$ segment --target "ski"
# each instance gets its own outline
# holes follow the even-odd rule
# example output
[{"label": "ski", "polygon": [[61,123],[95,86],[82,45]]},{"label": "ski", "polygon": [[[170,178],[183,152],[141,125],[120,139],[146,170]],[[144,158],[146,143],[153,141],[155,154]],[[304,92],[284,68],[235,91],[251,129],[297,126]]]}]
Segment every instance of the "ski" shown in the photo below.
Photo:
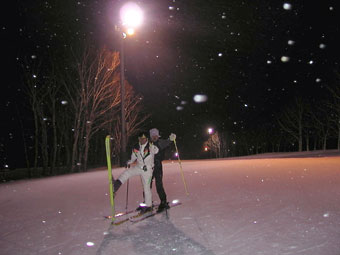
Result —
[{"label": "ski", "polygon": [[[119,218],[123,216],[131,214],[137,211],[135,210],[131,210],[123,212],[119,213],[116,213],[114,217],[117,218]],[[104,216],[104,218],[108,219],[112,219],[112,215],[108,215]]]},{"label": "ski", "polygon": [[[121,220],[122,216],[126,215],[125,216],[129,215],[128,213],[122,214],[124,215],[119,215],[113,223],[112,221],[113,226],[114,225],[119,225],[125,222],[128,222],[134,219],[136,219],[148,213],[149,212],[143,213],[139,212],[135,210],[130,213],[130,214],[133,213],[133,212],[137,212],[137,214],[127,217],[123,219],[122,218]],[[108,216],[105,218],[110,218],[110,216]]]},{"label": "ski", "polygon": [[[135,223],[142,221],[146,219],[154,216],[163,212],[166,212],[168,209],[162,210],[164,211],[158,212],[157,213],[158,206],[153,208],[153,211],[144,213],[137,217],[131,218],[133,217],[129,218],[130,222]],[[169,209],[171,209],[171,208],[182,204],[179,201],[178,203],[174,203],[169,205],[170,207]],[[140,217],[140,216],[144,216],[145,217]]]},{"label": "ski", "polygon": [[[115,218],[119,218],[130,214],[137,213],[138,213],[138,210],[136,209],[132,210],[131,210],[123,212],[117,213],[115,214]],[[112,215],[108,215],[104,216],[104,218],[108,219],[112,219]],[[154,208],[159,206],[159,204],[154,204],[153,206]]]},{"label": "ski", "polygon": [[109,185],[110,198],[111,210],[111,217],[112,223],[114,222],[115,218],[115,211],[114,198],[113,185],[112,176],[111,157],[110,139],[110,135],[107,135],[105,141],[106,152],[107,162],[108,171]]}]

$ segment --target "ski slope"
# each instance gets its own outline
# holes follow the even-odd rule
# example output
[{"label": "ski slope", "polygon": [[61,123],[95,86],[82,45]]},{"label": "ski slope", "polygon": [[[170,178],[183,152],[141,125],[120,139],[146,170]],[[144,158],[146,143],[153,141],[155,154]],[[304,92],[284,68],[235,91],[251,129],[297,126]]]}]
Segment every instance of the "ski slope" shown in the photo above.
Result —
[{"label": "ski slope", "polygon": [[[168,215],[162,213],[138,223],[125,223],[119,226],[112,226],[105,216],[110,214],[110,207],[107,171],[103,168],[91,172],[40,179],[18,181],[0,184],[0,254],[13,255],[23,255],[40,254],[48,255],[137,254],[185,254],[232,255],[277,254],[340,255],[340,153],[334,151],[330,157],[319,153],[307,154],[270,154],[258,156],[212,160],[194,160],[182,162],[183,170],[189,193],[186,196],[178,162],[164,162],[164,184],[169,201],[177,199],[183,203],[169,210]],[[142,189],[140,179],[134,176],[129,182],[128,209],[134,209],[142,200]],[[116,212],[125,211],[127,184],[124,184],[118,192],[116,200]],[[113,174],[116,178],[124,169],[113,169]],[[158,197],[153,186],[153,201],[158,202]]]}]

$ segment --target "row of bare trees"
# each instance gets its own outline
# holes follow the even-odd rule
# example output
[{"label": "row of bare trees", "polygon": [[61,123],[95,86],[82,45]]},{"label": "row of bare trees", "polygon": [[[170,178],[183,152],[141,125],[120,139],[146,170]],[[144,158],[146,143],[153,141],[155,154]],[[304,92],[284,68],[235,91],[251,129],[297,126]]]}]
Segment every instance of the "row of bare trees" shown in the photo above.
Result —
[{"label": "row of bare trees", "polygon": [[[340,150],[340,85],[340,75],[338,74],[338,80],[333,87],[328,87],[329,96],[327,100],[313,104],[313,102],[304,101],[300,98],[295,98],[294,102],[282,109],[282,112],[277,114],[276,123],[266,124],[255,130],[239,130],[235,132],[216,132],[210,136],[208,140],[204,142],[204,146],[213,153],[215,157],[237,156],[270,152],[294,151],[325,150],[330,148]],[[331,140],[333,144],[329,146]]]},{"label": "row of bare trees", "polygon": [[[57,174],[61,171],[71,172],[86,171],[89,165],[104,164],[104,141],[105,135],[110,134],[113,138],[113,154],[118,154],[120,149],[120,82],[119,53],[103,49],[99,50],[89,47],[78,57],[74,56],[68,65],[54,59],[47,63],[32,64],[27,62],[23,67],[24,73],[25,92],[29,99],[29,106],[32,113],[33,134],[25,134],[29,147],[26,151],[26,157],[27,167],[30,171],[30,176],[36,175],[38,168],[42,170],[43,175]],[[127,136],[131,137],[138,132],[148,115],[143,112],[142,97],[136,94],[130,84],[125,80],[126,94],[126,108]],[[118,164],[119,157],[115,157]]]}]

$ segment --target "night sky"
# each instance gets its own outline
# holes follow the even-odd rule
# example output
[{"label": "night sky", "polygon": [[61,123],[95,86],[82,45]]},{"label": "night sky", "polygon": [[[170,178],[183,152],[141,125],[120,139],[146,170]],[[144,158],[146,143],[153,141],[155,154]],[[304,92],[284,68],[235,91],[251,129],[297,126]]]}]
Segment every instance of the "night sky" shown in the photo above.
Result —
[{"label": "night sky", "polygon": [[[316,104],[327,95],[326,86],[334,82],[334,71],[339,69],[340,51],[339,26],[340,20],[339,5],[336,0],[296,1],[284,1],[194,0],[144,0],[138,2],[144,12],[144,23],[135,36],[127,39],[125,44],[126,70],[126,77],[136,91],[144,96],[144,105],[152,115],[145,128],[159,127],[162,136],[167,137],[170,132],[177,133],[179,147],[187,153],[188,157],[195,157],[206,137],[206,128],[211,125],[217,130],[231,132],[242,130],[255,130],[264,126],[274,127],[275,118],[282,108],[292,103],[295,97],[301,97]],[[1,34],[3,46],[4,72],[5,81],[1,84],[1,141],[2,151],[12,151],[17,146],[21,146],[20,116],[26,112],[21,103],[25,98],[22,91],[23,82],[20,66],[26,58],[44,62],[45,56],[74,47],[86,37],[90,37],[99,48],[104,46],[111,49],[120,49],[114,27],[119,21],[118,10],[125,1],[103,0],[95,1],[47,0],[45,1],[16,1],[15,9],[8,20],[3,19],[1,26]],[[193,99],[195,95],[204,95],[208,99],[204,102],[197,102]]]}]

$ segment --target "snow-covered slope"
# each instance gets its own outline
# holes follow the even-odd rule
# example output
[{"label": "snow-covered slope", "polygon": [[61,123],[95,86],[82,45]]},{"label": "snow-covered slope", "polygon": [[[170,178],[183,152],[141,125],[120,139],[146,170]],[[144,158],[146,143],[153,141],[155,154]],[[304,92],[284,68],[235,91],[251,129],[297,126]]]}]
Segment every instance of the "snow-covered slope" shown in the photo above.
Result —
[{"label": "snow-covered slope", "polygon": [[[284,154],[267,157],[218,160],[195,160],[182,162],[183,170],[189,193],[186,196],[178,162],[164,162],[164,183],[169,201],[179,199],[183,204],[169,210],[167,219],[165,212],[138,223],[125,223],[119,226],[113,226],[103,216],[110,214],[110,206],[108,194],[108,178],[106,169],[86,173],[67,175],[50,178],[2,183],[0,187],[0,254],[14,255],[37,254],[65,255],[112,254],[224,254],[232,255],[277,254],[340,255],[340,155],[336,154],[329,157],[312,156],[284,158]],[[129,181],[128,209],[134,209],[142,200],[142,189],[140,179],[136,177]],[[125,211],[127,186],[125,183],[117,194],[116,211]],[[124,170],[120,168],[113,171],[115,178]],[[158,202],[158,197],[153,186],[153,201]]]}]

